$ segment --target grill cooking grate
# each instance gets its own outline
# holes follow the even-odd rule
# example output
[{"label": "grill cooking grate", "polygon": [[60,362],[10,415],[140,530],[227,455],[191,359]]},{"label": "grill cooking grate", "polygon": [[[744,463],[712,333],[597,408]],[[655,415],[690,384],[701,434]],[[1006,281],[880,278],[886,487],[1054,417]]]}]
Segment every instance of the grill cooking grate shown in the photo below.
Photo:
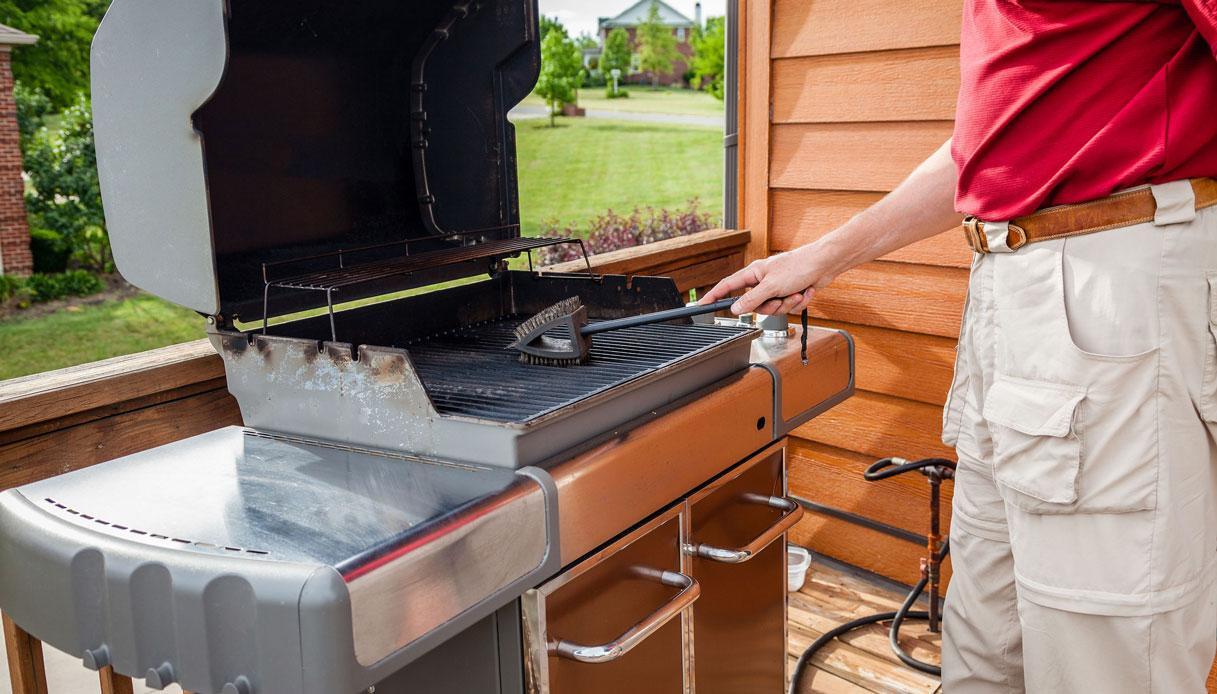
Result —
[{"label": "grill cooking grate", "polygon": [[664,324],[638,327],[596,335],[587,365],[545,366],[520,364],[516,350],[507,349],[514,339],[513,330],[525,317],[517,316],[473,325],[405,345],[433,403],[440,414],[469,416],[505,422],[527,421],[665,367],[677,361],[729,341],[750,329],[741,327]]}]

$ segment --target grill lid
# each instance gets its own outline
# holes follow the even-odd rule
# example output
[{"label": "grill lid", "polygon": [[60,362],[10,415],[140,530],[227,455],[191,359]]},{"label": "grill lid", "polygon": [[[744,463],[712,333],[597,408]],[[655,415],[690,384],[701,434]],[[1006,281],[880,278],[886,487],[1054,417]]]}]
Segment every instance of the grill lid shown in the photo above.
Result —
[{"label": "grill lid", "polygon": [[[253,321],[263,316],[264,263],[288,262],[296,275],[330,271],[337,250],[349,251],[341,262],[376,265],[432,253],[467,259],[458,263],[406,263],[427,268],[413,274],[386,272],[378,281],[343,288],[340,301],[480,274],[499,258],[518,252],[519,222],[514,131],[506,115],[534,86],[540,66],[536,0],[306,0],[205,0],[168,3],[161,0],[114,0],[94,40],[92,62],[94,120],[103,200],[117,265],[129,281],[159,296],[204,313]],[[271,315],[326,304],[324,293],[277,292]]]}]

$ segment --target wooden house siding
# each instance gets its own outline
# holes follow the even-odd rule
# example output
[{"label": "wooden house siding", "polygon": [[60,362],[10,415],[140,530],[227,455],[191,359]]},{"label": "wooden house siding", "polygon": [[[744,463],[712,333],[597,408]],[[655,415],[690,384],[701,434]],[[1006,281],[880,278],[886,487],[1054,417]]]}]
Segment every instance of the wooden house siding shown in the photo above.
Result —
[{"label": "wooden house siding", "polygon": [[[746,0],[742,1],[741,220],[754,231],[750,257],[788,250],[823,235],[892,189],[951,134],[959,81],[958,61],[961,2],[957,0]],[[928,529],[928,482],[918,475],[875,484],[863,481],[862,470],[877,458],[893,455],[909,458],[954,454],[939,442],[941,410],[949,387],[971,256],[958,231],[952,229],[845,274],[818,296],[812,309],[815,323],[849,330],[857,341],[858,395],[798,430],[790,448],[792,493],[807,499],[922,535]],[[924,548],[882,533],[819,514],[809,513],[794,532],[794,540],[835,558],[907,583],[915,582]]]}]

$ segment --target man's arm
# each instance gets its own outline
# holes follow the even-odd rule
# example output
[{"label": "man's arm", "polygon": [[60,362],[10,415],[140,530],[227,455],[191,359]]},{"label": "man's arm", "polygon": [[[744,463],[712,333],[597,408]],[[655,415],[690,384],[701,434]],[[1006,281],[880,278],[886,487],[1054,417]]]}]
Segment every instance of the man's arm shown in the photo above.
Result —
[{"label": "man's arm", "polygon": [[742,289],[748,290],[731,309],[737,314],[755,311],[764,314],[790,313],[806,308],[816,290],[824,287],[842,272],[938,233],[961,221],[953,206],[958,173],[950,154],[949,139],[889,195],[824,237],[794,250],[757,261],[723,280],[702,298],[700,303],[707,303],[724,298]]}]

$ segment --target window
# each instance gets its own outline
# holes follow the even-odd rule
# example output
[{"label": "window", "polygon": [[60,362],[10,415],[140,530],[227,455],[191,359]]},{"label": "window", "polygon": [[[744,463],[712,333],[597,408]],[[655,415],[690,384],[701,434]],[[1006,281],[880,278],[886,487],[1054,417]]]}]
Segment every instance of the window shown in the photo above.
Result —
[{"label": "window", "polygon": [[677,39],[680,43],[686,41],[686,29],[682,27],[677,29],[676,34]]}]

